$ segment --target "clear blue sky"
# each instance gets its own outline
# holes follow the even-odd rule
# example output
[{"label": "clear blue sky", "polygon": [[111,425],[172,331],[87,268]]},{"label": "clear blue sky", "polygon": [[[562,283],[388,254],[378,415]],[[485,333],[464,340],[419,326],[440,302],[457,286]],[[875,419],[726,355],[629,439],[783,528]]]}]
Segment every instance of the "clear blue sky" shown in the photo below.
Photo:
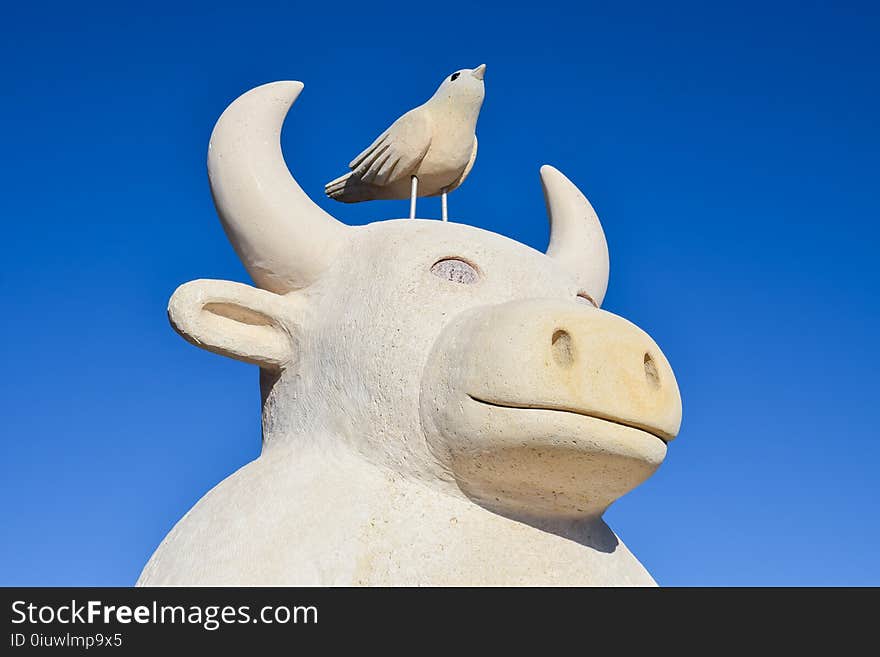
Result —
[{"label": "clear blue sky", "polygon": [[[662,584],[880,584],[878,376],[878,210],[880,206],[880,11],[876,3],[676,3],[525,2],[521,3],[212,2],[201,6],[184,3],[14,3],[5,7],[0,36],[3,184],[0,196],[3,320],[0,324],[2,431],[0,585],[129,585],[168,530],[211,486],[260,453],[257,369],[192,348],[170,330],[165,315],[166,300],[178,284],[201,276],[248,281],[216,219],[205,178],[206,145],[214,122],[229,101],[252,86],[277,79],[301,79],[307,86],[285,129],[284,146],[295,175],[318,203],[351,224],[405,215],[405,201],[344,206],[322,198],[322,186],[399,113],[425,100],[447,73],[487,62],[487,96],[478,128],[481,150],[470,179],[449,198],[452,217],[508,235],[543,250],[549,237],[537,169],[544,162],[558,166],[590,196],[606,228],[613,266],[605,307],[638,323],[656,339],[676,370],[684,401],[684,425],[658,475],[607,512],[609,523]],[[420,204],[427,216],[440,216],[438,199]]]}]

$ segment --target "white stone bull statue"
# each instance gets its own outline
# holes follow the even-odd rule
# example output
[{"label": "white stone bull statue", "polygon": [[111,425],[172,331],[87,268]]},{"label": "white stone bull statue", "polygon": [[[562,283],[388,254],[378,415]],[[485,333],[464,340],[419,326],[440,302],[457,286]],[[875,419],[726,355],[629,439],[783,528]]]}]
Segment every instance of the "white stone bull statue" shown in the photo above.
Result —
[{"label": "white stone bull statue", "polygon": [[227,235],[257,286],[218,280],[195,280],[179,287],[167,308],[173,328],[194,345],[261,367],[263,453],[206,494],[171,530],[142,572],[138,585],[654,585],[654,580],[601,519],[610,503],[642,483],[658,468],[681,424],[681,402],[674,374],[656,343],[634,324],[598,308],[606,291],[609,263],[604,233],[591,205],[559,171],[547,165],[540,170],[552,231],[546,254],[507,238],[467,225],[424,220],[386,220],[355,228],[342,224],[313,203],[290,176],[280,148],[281,123],[304,86],[298,82],[278,82],[255,88],[234,101],[217,122],[209,148],[208,169],[215,204]]}]

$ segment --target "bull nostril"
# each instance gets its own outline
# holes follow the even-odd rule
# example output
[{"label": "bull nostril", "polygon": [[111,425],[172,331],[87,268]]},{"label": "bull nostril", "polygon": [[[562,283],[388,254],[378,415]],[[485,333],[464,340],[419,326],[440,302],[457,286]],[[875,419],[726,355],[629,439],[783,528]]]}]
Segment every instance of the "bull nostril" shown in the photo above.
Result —
[{"label": "bull nostril", "polygon": [[566,331],[560,329],[553,332],[551,341],[553,357],[556,363],[563,367],[570,367],[574,360],[572,340],[570,334]]},{"label": "bull nostril", "polygon": [[646,376],[649,383],[653,388],[660,388],[660,380],[656,365],[653,359],[649,353],[645,353],[644,358],[644,367]]}]

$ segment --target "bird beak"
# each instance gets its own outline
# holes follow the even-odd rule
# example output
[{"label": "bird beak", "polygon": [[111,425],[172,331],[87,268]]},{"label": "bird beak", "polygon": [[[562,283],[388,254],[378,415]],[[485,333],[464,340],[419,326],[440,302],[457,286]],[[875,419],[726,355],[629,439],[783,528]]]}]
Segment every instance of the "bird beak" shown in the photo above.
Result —
[{"label": "bird beak", "polygon": [[475,78],[479,80],[483,80],[485,75],[486,65],[482,64],[472,70],[472,74]]}]

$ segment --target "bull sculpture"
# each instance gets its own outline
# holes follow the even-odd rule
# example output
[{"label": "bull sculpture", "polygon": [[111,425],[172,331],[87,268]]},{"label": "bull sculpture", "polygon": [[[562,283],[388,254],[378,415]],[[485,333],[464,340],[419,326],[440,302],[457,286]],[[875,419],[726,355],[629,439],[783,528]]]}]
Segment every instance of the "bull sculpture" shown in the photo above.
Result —
[{"label": "bull sculpture", "polygon": [[256,286],[221,280],[194,280],[176,289],[167,309],[171,324],[186,340],[206,350],[260,366],[263,435],[261,455],[209,491],[173,528],[142,571],[138,585],[654,585],[654,580],[603,521],[602,514],[612,502],[645,481],[660,465],[681,423],[681,401],[673,371],[655,342],[637,326],[599,308],[607,286],[609,263],[604,232],[590,203],[560,171],[545,165],[540,172],[551,225],[550,245],[545,254],[502,236],[464,224],[404,219],[347,227],[315,205],[291,177],[280,150],[280,126],[304,85],[289,81],[261,85],[236,99],[219,118],[209,145],[208,168],[213,198],[224,229]]}]

